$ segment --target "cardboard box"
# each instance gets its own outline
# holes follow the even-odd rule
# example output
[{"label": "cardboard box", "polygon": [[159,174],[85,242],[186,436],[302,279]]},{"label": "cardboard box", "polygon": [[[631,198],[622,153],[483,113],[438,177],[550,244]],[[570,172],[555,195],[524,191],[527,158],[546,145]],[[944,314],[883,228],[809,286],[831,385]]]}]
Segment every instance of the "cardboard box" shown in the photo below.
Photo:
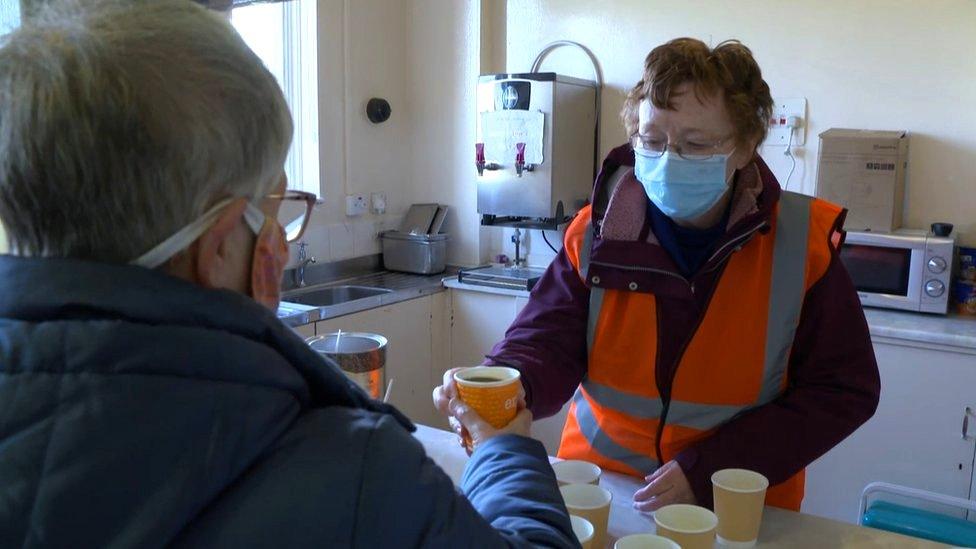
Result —
[{"label": "cardboard box", "polygon": [[907,174],[908,146],[909,139],[906,131],[882,131],[832,128],[820,134],[820,145],[818,157],[817,196],[848,208],[849,212],[845,224],[846,230],[884,232],[890,232],[901,227]]}]

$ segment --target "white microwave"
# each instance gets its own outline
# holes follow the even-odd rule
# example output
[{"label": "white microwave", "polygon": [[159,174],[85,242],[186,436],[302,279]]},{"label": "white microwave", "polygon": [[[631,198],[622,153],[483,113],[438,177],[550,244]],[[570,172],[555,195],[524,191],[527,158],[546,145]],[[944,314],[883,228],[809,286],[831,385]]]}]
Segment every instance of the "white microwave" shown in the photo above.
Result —
[{"label": "white microwave", "polygon": [[946,314],[948,309],[955,240],[951,237],[939,237],[925,231],[901,230],[892,233],[848,232],[839,256],[851,276],[863,306],[868,306],[929,313]]}]

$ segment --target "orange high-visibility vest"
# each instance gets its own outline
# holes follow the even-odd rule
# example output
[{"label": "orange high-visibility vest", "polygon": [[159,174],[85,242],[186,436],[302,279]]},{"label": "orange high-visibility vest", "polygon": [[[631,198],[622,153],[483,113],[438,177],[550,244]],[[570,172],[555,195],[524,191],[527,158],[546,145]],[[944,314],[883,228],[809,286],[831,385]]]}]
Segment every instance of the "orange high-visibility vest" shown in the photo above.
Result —
[{"label": "orange high-visibility vest", "polygon": [[[599,280],[587,279],[593,233],[590,208],[584,209],[568,229],[565,240],[567,253],[583,280],[591,287],[588,342],[588,372],[573,398],[558,454],[562,458],[587,460],[613,471],[643,477],[659,467],[656,450],[659,424],[667,406],[660,442],[661,456],[667,462],[684,449],[705,438],[741,412],[769,403],[780,395],[786,387],[790,352],[805,295],[811,286],[824,275],[831,260],[831,241],[842,209],[830,203],[784,191],[770,221],[771,229],[765,234],[758,232],[729,258],[700,325],[679,360],[669,402],[663,402],[655,382],[658,319],[654,294],[598,287]],[[804,492],[804,471],[769,489],[766,503],[798,511]]]}]

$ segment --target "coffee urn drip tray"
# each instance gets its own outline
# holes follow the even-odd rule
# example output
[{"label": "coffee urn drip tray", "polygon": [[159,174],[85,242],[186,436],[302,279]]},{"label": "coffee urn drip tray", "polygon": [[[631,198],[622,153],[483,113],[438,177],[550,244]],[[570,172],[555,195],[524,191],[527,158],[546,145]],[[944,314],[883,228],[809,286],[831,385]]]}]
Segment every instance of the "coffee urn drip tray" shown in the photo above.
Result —
[{"label": "coffee urn drip tray", "polygon": [[462,269],[458,274],[458,281],[465,284],[524,291],[531,291],[543,274],[545,270],[534,268],[497,267],[489,266],[471,269]]}]

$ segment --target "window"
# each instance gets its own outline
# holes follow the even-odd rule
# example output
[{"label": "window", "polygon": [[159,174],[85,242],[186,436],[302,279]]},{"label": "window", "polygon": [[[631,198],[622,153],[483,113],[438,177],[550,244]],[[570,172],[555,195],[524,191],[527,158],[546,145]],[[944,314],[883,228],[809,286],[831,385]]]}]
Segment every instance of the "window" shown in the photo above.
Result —
[{"label": "window", "polygon": [[317,71],[316,0],[292,0],[287,2],[253,4],[233,9],[231,17],[234,26],[254,52],[259,56],[279,82],[292,113],[295,129],[292,146],[286,162],[285,170],[289,180],[289,187],[321,195],[319,163]]},{"label": "window", "polygon": [[0,0],[0,35],[4,34],[16,28],[20,23],[20,2],[17,0]]}]

